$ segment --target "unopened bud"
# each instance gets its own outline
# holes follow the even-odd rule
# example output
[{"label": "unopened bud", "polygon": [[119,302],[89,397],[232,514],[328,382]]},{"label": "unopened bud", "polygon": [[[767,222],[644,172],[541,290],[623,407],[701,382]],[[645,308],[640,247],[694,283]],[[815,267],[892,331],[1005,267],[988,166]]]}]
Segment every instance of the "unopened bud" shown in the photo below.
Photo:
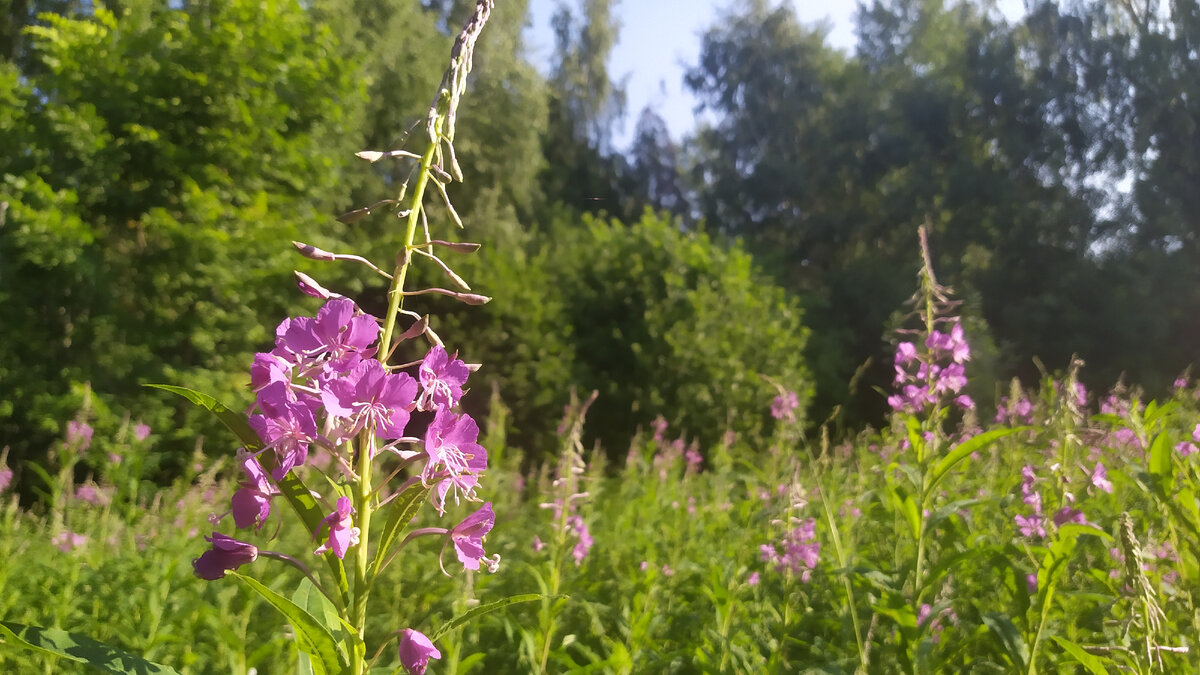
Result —
[{"label": "unopened bud", "polygon": [[299,241],[292,241],[293,246],[305,257],[310,259],[324,261],[332,261],[336,260],[335,254],[323,250]]},{"label": "unopened bud", "polygon": [[425,333],[428,326],[428,316],[423,316],[405,331],[397,337],[397,341],[402,341],[414,338]]},{"label": "unopened bud", "polygon": [[324,299],[339,298],[344,296],[334,293],[324,288],[309,276],[299,271],[294,271],[294,273],[299,289],[306,294],[313,297]]},{"label": "unopened bud", "polygon": [[451,242],[443,240],[432,240],[428,243],[448,248],[455,252],[466,253],[470,253],[479,249],[481,245],[477,243],[465,242]]}]

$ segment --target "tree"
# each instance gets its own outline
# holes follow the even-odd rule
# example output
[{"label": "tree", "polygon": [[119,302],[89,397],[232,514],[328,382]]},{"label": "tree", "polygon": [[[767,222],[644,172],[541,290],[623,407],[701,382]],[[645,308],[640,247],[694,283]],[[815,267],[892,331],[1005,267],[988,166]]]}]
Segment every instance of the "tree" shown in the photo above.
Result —
[{"label": "tree", "polygon": [[330,30],[313,24],[307,12],[292,4],[227,0],[184,11],[166,9],[158,2],[131,2],[120,17],[102,8],[78,19],[48,14],[29,34],[36,67],[23,79],[10,67],[0,72],[5,100],[0,145],[22,150],[0,156],[0,200],[9,204],[0,238],[0,286],[4,310],[0,341],[0,378],[7,396],[0,418],[0,446],[12,446],[14,461],[38,457],[79,404],[71,384],[87,382],[114,410],[130,410],[170,440],[192,438],[199,425],[186,407],[139,386],[146,382],[173,382],[208,391],[236,406],[244,399],[244,374],[250,353],[271,342],[270,316],[284,317],[302,296],[286,293],[295,259],[285,242],[298,238],[330,247],[327,214],[340,197],[337,188],[360,141],[353,136],[364,94],[352,63],[339,57],[340,47]]}]

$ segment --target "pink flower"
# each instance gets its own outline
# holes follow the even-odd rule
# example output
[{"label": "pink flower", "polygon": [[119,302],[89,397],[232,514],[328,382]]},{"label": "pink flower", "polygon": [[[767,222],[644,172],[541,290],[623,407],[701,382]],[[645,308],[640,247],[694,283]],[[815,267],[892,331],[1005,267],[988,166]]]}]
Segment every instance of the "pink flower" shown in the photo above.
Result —
[{"label": "pink flower", "polygon": [[240,566],[254,562],[258,556],[258,550],[254,545],[240,541],[219,533],[214,533],[212,537],[205,537],[205,540],[212,543],[212,548],[193,561],[194,572],[197,577],[207,580],[214,580],[223,578],[228,571],[236,570]]},{"label": "pink flower", "polygon": [[139,421],[134,427],[134,436],[139,442],[147,439],[151,432],[151,428],[147,425]]},{"label": "pink flower", "polygon": [[428,458],[422,477],[426,484],[449,479],[450,483],[443,489],[439,486],[441,501],[440,511],[444,510],[446,492],[451,487],[462,493],[469,499],[474,496],[475,476],[487,469],[487,452],[477,441],[479,430],[474,420],[467,415],[458,415],[440,408],[426,431],[425,448]]},{"label": "pink flower", "polygon": [[402,633],[399,645],[399,657],[404,668],[412,675],[424,675],[429,659],[441,659],[441,653],[424,634],[413,629],[405,629]]},{"label": "pink flower", "polygon": [[385,439],[397,439],[402,437],[414,406],[418,387],[415,380],[406,373],[389,373],[378,360],[369,359],[361,361],[343,375],[327,380],[321,388],[321,399],[330,416],[347,421],[343,432],[344,437],[352,436],[365,428],[372,428],[377,437]]},{"label": "pink flower", "polygon": [[1029,538],[1041,538],[1046,536],[1043,519],[1040,515],[1036,514],[1028,517],[1021,515],[1015,516],[1015,521],[1022,536]]},{"label": "pink flower", "polygon": [[760,582],[760,576],[759,572],[755,571],[750,574],[747,579],[747,584],[750,586],[757,586]]},{"label": "pink flower", "polygon": [[1081,510],[1063,507],[1054,515],[1053,520],[1054,524],[1060,527],[1065,524],[1071,523],[1080,524],[1089,524]]},{"label": "pink flower", "polygon": [[1110,494],[1113,492],[1113,484],[1108,479],[1106,469],[1102,463],[1097,464],[1091,475],[1091,482],[1094,487]]},{"label": "pink flower", "polygon": [[668,421],[660,415],[653,420],[651,424],[654,431],[653,440],[657,443],[664,441],[664,434],[668,427]]},{"label": "pink flower", "polygon": [[320,555],[331,549],[339,559],[343,558],[349,547],[359,543],[360,528],[354,527],[351,515],[353,511],[350,500],[344,496],[338,498],[334,511],[324,518],[314,536],[318,536],[325,525],[329,526],[328,540],[315,550],[313,554]]},{"label": "pink flower", "polygon": [[271,476],[280,481],[292,468],[303,464],[307,458],[308,447],[317,434],[315,405],[307,401],[291,400],[283,383],[276,381],[259,392],[258,401],[263,414],[250,415],[248,422],[264,443],[264,447],[274,451],[277,462]]},{"label": "pink flower", "polygon": [[1199,451],[1196,445],[1190,442],[1184,441],[1179,443],[1175,447],[1176,451],[1182,456],[1187,456],[1195,454]]},{"label": "pink flower", "polygon": [[1037,574],[1031,573],[1026,576],[1026,584],[1027,590],[1030,595],[1036,594],[1038,589],[1038,579]]},{"label": "pink flower", "polygon": [[495,518],[491,503],[488,502],[449,531],[449,540],[453,545],[459,560],[467,570],[478,571],[481,561],[487,563],[490,570],[494,571],[494,565],[498,564],[498,560],[494,563],[487,559],[483,546],[483,539],[494,526]]},{"label": "pink flower", "polygon": [[88,541],[86,535],[70,532],[63,532],[54,536],[51,541],[59,550],[65,553],[82,546]]},{"label": "pink flower", "polygon": [[363,358],[374,353],[370,346],[376,341],[380,328],[375,318],[364,314],[354,315],[356,308],[352,300],[339,298],[328,301],[318,312],[315,318],[302,317],[291,320],[281,341],[287,350],[311,360],[326,359],[329,366],[336,370],[344,370],[353,366]]},{"label": "pink flower", "polygon": [[0,493],[2,493],[10,487],[13,476],[13,471],[9,468],[5,466],[0,466]]},{"label": "pink flower", "polygon": [[577,538],[577,542],[572,551],[576,566],[581,565],[594,543],[586,524],[583,520],[581,516],[575,515],[567,517],[567,527],[574,531],[574,533]]},{"label": "pink flower", "polygon": [[417,401],[418,410],[429,411],[435,409],[448,409],[457,404],[463,393],[463,387],[469,375],[469,370],[464,362],[456,358],[457,354],[450,356],[441,345],[432,348],[426,355],[419,368],[420,383],[423,391]]},{"label": "pink flower", "polygon": [[82,484],[77,487],[75,493],[75,498],[86,503],[96,506],[107,506],[111,501],[111,496],[110,491],[99,489],[93,484]]},{"label": "pink flower", "polygon": [[535,553],[539,552],[545,548],[546,545],[536,534],[533,539],[532,546],[533,550]]},{"label": "pink flower", "polygon": [[794,411],[799,405],[798,395],[795,392],[789,391],[781,395],[775,397],[772,402],[771,409],[771,414],[774,419],[779,420],[786,420],[790,421],[795,419]]},{"label": "pink flower", "polygon": [[90,446],[94,432],[93,428],[85,422],[73,420],[67,423],[66,439],[67,443],[79,452],[86,451]]}]

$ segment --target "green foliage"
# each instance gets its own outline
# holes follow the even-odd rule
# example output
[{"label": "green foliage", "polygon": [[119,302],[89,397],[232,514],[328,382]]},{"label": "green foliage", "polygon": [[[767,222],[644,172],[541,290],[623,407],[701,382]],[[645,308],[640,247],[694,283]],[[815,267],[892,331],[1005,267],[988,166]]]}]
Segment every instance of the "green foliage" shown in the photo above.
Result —
[{"label": "green foliage", "polygon": [[6,314],[0,339],[0,380],[8,393],[0,424],[0,440],[19,459],[35,457],[79,403],[68,396],[70,383],[90,382],[97,395],[178,439],[213,429],[174,401],[137,386],[144,381],[183,381],[227,400],[242,401],[242,372],[251,352],[271,338],[259,317],[284,315],[295,299],[284,293],[294,261],[282,245],[292,239],[314,239],[333,198],[350,146],[363,91],[329,30],[312,24],[307,13],[294,5],[236,1],[205,4],[203,11],[164,10],[149,1],[130,3],[120,17],[101,8],[78,20],[49,15],[28,33],[40,68],[24,80],[7,64],[1,67],[0,145],[23,150],[0,157],[0,202],[8,202],[0,245],[5,264],[0,280]]},{"label": "green foliage", "polygon": [[807,333],[799,306],[759,273],[749,255],[736,246],[727,249],[703,234],[681,232],[669,219],[649,214],[630,226],[585,216],[580,223],[566,218],[557,223],[535,253],[514,255],[503,249],[481,252],[477,269],[461,268],[493,301],[479,310],[461,313],[450,321],[448,331],[460,336],[464,358],[486,364],[479,376],[499,382],[503,397],[512,403],[512,439],[531,450],[545,448],[571,386],[601,393],[591,412],[596,437],[611,453],[620,453],[637,430],[661,413],[686,434],[710,445],[728,429],[740,434],[760,430],[775,390],[760,377],[765,375],[798,392],[802,413],[813,388],[802,355]]},{"label": "green foliage", "polygon": [[[844,446],[817,448],[799,441],[797,424],[705,448],[709,460],[702,470],[688,464],[668,440],[638,439],[627,458],[613,466],[594,453],[571,489],[589,493],[572,508],[589,527],[594,545],[577,565],[554,510],[538,506],[565,495],[548,471],[520,486],[514,463],[492,469],[486,490],[500,517],[486,545],[504,560],[497,574],[448,579],[439,570],[436,547],[411,545],[404,579],[390,567],[376,586],[384,601],[366,638],[379,645],[390,631],[414,624],[435,626],[441,672],[540,672],[543,617],[551,616],[545,673],[584,668],[599,672],[852,672],[866,660],[866,672],[1054,672],[1131,670],[1181,672],[1190,668],[1196,581],[1200,572],[1200,539],[1195,510],[1200,454],[1182,454],[1173,442],[1191,438],[1200,419],[1196,386],[1189,385],[1163,406],[1123,394],[1098,397],[1107,414],[1073,404],[1062,386],[1047,379],[1040,392],[1021,392],[1035,402],[1027,429],[991,425],[959,446],[927,444],[927,465],[941,480],[926,493],[924,582],[913,584],[917,539],[883,487],[889,475],[908,488],[922,473],[903,420],[883,433],[866,433]],[[58,516],[21,510],[11,498],[0,507],[0,556],[22,564],[0,568],[0,613],[6,624],[38,625],[94,638],[186,673],[261,671],[296,659],[296,638],[269,606],[247,603],[237,588],[193,579],[186,559],[200,554],[206,514],[236,486],[213,478],[215,471],[181,480],[152,500],[134,501],[119,491],[101,508],[69,496]],[[811,519],[820,549],[808,574],[779,572],[760,550]],[[274,596],[319,617],[323,603],[291,568],[262,557],[248,568]],[[1046,519],[1046,538],[1021,536],[1013,517],[1031,513],[1022,499],[1022,466],[1031,465]],[[64,663],[7,645],[0,649],[0,668],[15,672],[59,672]],[[272,547],[312,547],[307,535],[286,527]],[[1088,523],[1051,524],[1051,516],[1064,507],[1080,509]],[[1108,467],[1111,494],[1090,477],[1097,461]],[[130,462],[148,449],[133,443],[113,446]],[[393,647],[375,665],[396,667]],[[556,574],[559,597],[529,596],[548,591]],[[60,536],[70,531],[87,537],[74,545]],[[535,534],[547,548],[529,546]],[[449,604],[464,593],[475,600]]]}]

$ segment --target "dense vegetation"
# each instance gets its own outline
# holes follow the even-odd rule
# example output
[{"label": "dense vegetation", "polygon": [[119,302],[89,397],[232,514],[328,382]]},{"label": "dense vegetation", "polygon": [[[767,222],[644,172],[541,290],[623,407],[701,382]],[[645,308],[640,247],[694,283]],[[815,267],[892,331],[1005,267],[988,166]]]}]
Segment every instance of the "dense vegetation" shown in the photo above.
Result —
[{"label": "dense vegetation", "polygon": [[[472,187],[453,196],[489,252],[475,283],[508,306],[450,321],[472,327],[459,346],[514,408],[511,433],[535,454],[553,449],[553,418],[572,383],[601,388],[604,442],[619,445],[657,413],[675,416],[710,441],[723,421],[701,424],[692,412],[725,395],[733,383],[708,379],[762,344],[730,326],[774,321],[770,300],[745,298],[716,333],[670,331],[671,322],[717,322],[694,280],[657,282],[665,260],[620,237],[582,242],[586,212],[636,233],[646,207],[681,234],[663,253],[709,274],[733,274],[714,289],[780,287],[792,300],[769,345],[805,359],[745,366],[815,394],[810,421],[819,422],[838,406],[845,429],[880,419],[887,366],[885,335],[912,279],[914,227],[929,222],[940,274],[965,300],[984,379],[1034,378],[1033,356],[1052,366],[1083,357],[1087,382],[1099,387],[1125,376],[1158,395],[1198,354],[1200,319],[1196,185],[1195,40],[1200,20],[1186,3],[1143,17],[1127,5],[1040,3],[1015,24],[977,6],[913,0],[869,3],[858,15],[859,48],[851,55],[827,46],[823,34],[764,2],[737,3],[707,34],[687,80],[716,121],[687,139],[672,139],[652,110],[641,111],[630,149],[614,148],[612,129],[625,113],[621,87],[605,65],[617,31],[610,1],[562,8],[554,23],[558,44],[545,76],[524,59],[524,2],[504,2],[495,13],[460,120],[462,161]],[[387,194],[397,168],[354,161],[353,150],[394,147],[427,106],[449,32],[471,3],[328,0],[300,6],[233,0],[174,4],[140,0],[93,10],[91,3],[33,2],[10,4],[0,25],[0,146],[22,150],[0,156],[2,310],[0,440],[17,463],[41,457],[90,384],[98,427],[111,434],[129,409],[161,431],[175,471],[197,432],[216,432],[183,406],[140,388],[143,382],[189,380],[232,402],[247,400],[238,375],[272,323],[300,301],[278,291],[300,261],[278,245],[289,239],[386,256],[391,220],[376,215],[342,225],[332,217]],[[694,385],[671,379],[669,395],[645,390],[661,368],[693,369],[670,355],[685,351],[702,364]],[[596,307],[598,287],[615,288],[643,276],[632,307]],[[368,302],[383,291],[347,275],[327,282]],[[636,359],[596,348],[608,339],[645,352]],[[772,390],[740,391],[716,417]],[[755,260],[722,262],[735,237]],[[641,406],[617,428],[612,415]],[[784,337],[797,320],[812,332]],[[593,267],[596,246],[613,262]]]},{"label": "dense vegetation", "polygon": [[[487,549],[504,557],[501,575],[444,575],[434,551],[414,548],[381,587],[355,579],[393,610],[364,619],[367,645],[407,626],[438,626],[487,600],[533,592],[545,596],[440,636],[438,671],[793,672],[1033,672],[1049,668],[1177,672],[1193,662],[1200,636],[1194,592],[1200,573],[1200,418],[1190,367],[1200,363],[1200,111],[1196,111],[1200,20],[1195,4],[1036,3],[1015,23],[969,1],[887,0],[861,6],[854,54],[828,47],[823,33],[763,0],[738,2],[707,33],[686,78],[713,121],[677,141],[651,109],[641,112],[630,149],[613,147],[625,97],[605,63],[617,36],[611,0],[587,0],[555,15],[556,53],[545,73],[526,60],[523,1],[500,3],[480,43],[452,147],[466,173],[428,225],[450,233],[461,218],[483,250],[453,264],[490,303],[465,309],[438,295],[406,300],[467,363],[482,363],[461,406],[481,421],[492,472],[477,486],[499,515]],[[386,287],[345,268],[295,257],[289,240],[409,266],[390,195],[407,190],[411,163],[361,161],[358,149],[399,150],[422,126],[451,35],[476,4],[465,0],[319,0],[309,3],[28,0],[0,8],[0,205],[0,526],[0,559],[22,562],[0,571],[0,646],[17,644],[7,625],[28,624],[88,634],[188,672],[267,671],[296,659],[297,642],[276,614],[225,584],[198,585],[190,566],[209,511],[238,487],[233,438],[203,412],[144,384],[183,383],[241,409],[276,415],[247,389],[249,364],[283,316],[312,316],[318,302],[292,290],[295,268],[383,316]],[[305,582],[264,555],[253,575],[282,594],[306,599]],[[256,535],[259,545],[302,551],[313,546],[312,526]],[[0,665],[57,672],[52,658],[0,650]],[[362,468],[357,505],[382,501]],[[322,357],[294,352],[316,384]],[[412,365],[425,351],[408,341],[395,357]],[[377,664],[396,668],[403,657],[388,649]]]},{"label": "dense vegetation", "polygon": [[[569,672],[584,665],[601,672],[853,672],[860,663],[869,672],[1029,672],[1074,667],[1082,672],[1186,672],[1200,638],[1195,595],[1200,567],[1200,520],[1195,509],[1200,477],[1200,389],[1184,381],[1169,401],[1149,403],[1130,390],[1089,393],[1073,386],[1074,372],[1037,390],[1014,389],[1002,421],[974,428],[974,418],[942,427],[936,413],[896,416],[891,426],[833,447],[802,440],[786,405],[764,434],[730,436],[715,445],[689,445],[676,426],[662,419],[613,464],[580,444],[578,403],[563,421],[561,461],[533,476],[519,474],[519,450],[506,446],[501,426],[481,436],[492,456],[488,493],[498,517],[487,548],[503,558],[498,574],[444,577],[434,547],[414,548],[407,559],[404,585],[396,568],[382,587],[388,609],[372,618],[372,641],[408,624],[435,627],[468,607],[516,593],[562,593],[570,597],[508,609],[438,641],[443,657],[429,672]],[[157,436],[141,440],[131,427],[103,452],[75,438],[55,445],[61,461],[81,451],[105,469],[83,484],[60,473],[44,516],[20,510],[13,495],[0,508],[0,557],[22,563],[0,569],[0,617],[84,633],[189,672],[275,672],[295,659],[295,644],[280,617],[232,584],[196,581],[188,562],[213,504],[224,503],[237,484],[213,479],[228,460],[156,492],[138,486],[128,470],[159,450]],[[288,596],[300,575],[273,560],[259,559],[251,573]],[[25,672],[62,672],[63,663],[0,648],[0,666]],[[583,526],[563,527],[548,504],[586,491],[587,497],[571,500]],[[289,525],[265,547],[301,551],[315,544]],[[379,663],[397,665],[391,649]]]}]

